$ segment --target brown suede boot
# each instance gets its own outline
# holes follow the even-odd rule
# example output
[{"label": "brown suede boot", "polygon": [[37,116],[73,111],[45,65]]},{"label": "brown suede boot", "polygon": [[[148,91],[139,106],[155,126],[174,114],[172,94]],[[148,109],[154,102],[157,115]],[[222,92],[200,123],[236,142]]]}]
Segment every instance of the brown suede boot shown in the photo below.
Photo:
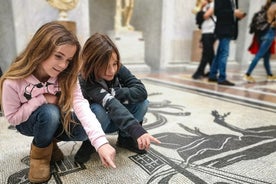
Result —
[{"label": "brown suede boot", "polygon": [[55,138],[53,141],[53,149],[51,158],[51,162],[55,162],[60,161],[64,159],[64,155],[60,148],[58,147],[57,142],[58,142]]},{"label": "brown suede boot", "polygon": [[51,176],[50,173],[50,161],[52,153],[53,145],[53,143],[50,144],[50,145],[44,148],[40,148],[36,147],[33,143],[31,146],[30,161],[30,166],[28,178],[31,183],[40,183],[45,182],[49,180]]}]

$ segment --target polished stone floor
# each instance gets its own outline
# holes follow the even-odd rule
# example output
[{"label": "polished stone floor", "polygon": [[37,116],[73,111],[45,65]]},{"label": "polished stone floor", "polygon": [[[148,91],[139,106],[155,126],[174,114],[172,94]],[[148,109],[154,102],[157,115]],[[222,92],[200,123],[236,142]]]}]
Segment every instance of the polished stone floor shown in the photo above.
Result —
[{"label": "polished stone floor", "polygon": [[[242,80],[244,70],[235,65],[230,65],[227,71],[229,81],[237,83],[234,87],[222,86],[208,82],[207,79],[193,80],[191,75],[195,69],[194,65],[180,72],[165,72],[145,74],[141,73],[136,74],[145,84],[149,94],[150,106],[144,122],[144,127],[153,135],[159,139],[162,143],[158,145],[152,145],[150,150],[147,154],[139,155],[115,146],[117,136],[114,134],[108,135],[109,142],[115,147],[117,152],[116,159],[117,169],[107,169],[101,166],[98,155],[94,154],[86,164],[79,164],[74,162],[73,157],[81,142],[60,142],[59,145],[66,156],[65,160],[52,165],[52,179],[47,183],[82,183],[117,184],[121,183],[146,184],[158,183],[163,184],[193,184],[214,184],[244,184],[272,184],[276,182],[276,82],[266,82],[264,71],[261,65],[253,73],[258,83],[248,84]],[[0,118],[0,144],[1,148],[0,159],[0,183],[28,183],[27,178],[29,159],[28,155],[31,138],[20,135],[14,129],[10,128],[4,117]],[[273,65],[273,69],[276,73],[276,65]]]}]

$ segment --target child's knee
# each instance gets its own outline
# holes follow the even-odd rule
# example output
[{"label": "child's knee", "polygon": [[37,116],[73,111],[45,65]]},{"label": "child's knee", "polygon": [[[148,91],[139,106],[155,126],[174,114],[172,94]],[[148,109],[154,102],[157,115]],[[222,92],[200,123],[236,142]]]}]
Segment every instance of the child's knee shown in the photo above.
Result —
[{"label": "child's knee", "polygon": [[60,112],[61,114],[60,110],[57,105],[51,104],[47,104],[43,105],[43,106],[41,110],[43,114],[45,117],[46,118],[51,122],[59,122],[61,117],[60,116]]}]

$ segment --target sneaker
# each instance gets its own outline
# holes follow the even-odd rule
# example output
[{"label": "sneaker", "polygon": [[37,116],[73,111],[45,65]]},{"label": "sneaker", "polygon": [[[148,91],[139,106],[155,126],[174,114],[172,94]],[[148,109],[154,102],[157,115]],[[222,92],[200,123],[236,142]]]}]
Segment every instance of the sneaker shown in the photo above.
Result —
[{"label": "sneaker", "polygon": [[208,78],[208,81],[211,82],[217,82],[218,81],[217,78]]},{"label": "sneaker", "polygon": [[249,83],[255,83],[256,82],[254,78],[252,76],[248,75],[245,74],[243,78],[243,79]]},{"label": "sneaker", "polygon": [[95,148],[92,146],[90,141],[88,140],[85,141],[84,140],[81,146],[77,152],[74,157],[74,160],[79,163],[83,163],[87,162],[90,158],[92,154],[96,152]]},{"label": "sneaker", "polygon": [[225,80],[217,83],[220,85],[232,86],[236,85],[235,84],[227,80]]},{"label": "sneaker", "polygon": [[266,81],[270,81],[268,82],[272,81],[276,81],[276,76],[274,75],[269,75],[268,74],[267,79]]},{"label": "sneaker", "polygon": [[118,136],[118,140],[117,141],[116,146],[128,149],[129,150],[136,153],[141,154],[147,153],[147,151],[145,150],[140,150],[138,147],[138,145],[136,141],[135,141],[130,137],[126,137]]}]

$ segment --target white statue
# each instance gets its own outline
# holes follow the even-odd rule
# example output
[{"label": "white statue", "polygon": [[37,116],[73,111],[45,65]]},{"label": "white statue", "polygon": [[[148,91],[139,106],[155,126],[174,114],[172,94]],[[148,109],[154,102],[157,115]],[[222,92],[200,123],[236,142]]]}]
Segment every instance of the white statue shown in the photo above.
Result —
[{"label": "white statue", "polygon": [[75,8],[79,1],[80,0],[46,0],[51,6],[58,9],[59,11],[59,20],[67,20],[68,14],[67,16],[67,11],[71,10]]},{"label": "white statue", "polygon": [[116,0],[116,6],[115,23],[115,30],[119,31],[122,30],[134,30],[134,28],[130,23],[132,17],[134,5],[134,0]]}]

